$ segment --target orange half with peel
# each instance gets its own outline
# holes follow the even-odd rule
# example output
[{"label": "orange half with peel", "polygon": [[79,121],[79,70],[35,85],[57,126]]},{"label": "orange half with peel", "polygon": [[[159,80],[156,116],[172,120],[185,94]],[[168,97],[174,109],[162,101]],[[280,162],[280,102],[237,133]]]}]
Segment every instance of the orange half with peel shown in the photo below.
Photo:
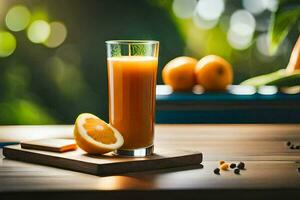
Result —
[{"label": "orange half with peel", "polygon": [[84,114],[80,114],[76,120],[74,130],[74,137],[78,146],[83,150],[90,154],[104,154],[110,152],[119,148],[123,145],[124,141],[122,136],[119,131],[96,116],[92,114],[86,113],[82,113]]}]

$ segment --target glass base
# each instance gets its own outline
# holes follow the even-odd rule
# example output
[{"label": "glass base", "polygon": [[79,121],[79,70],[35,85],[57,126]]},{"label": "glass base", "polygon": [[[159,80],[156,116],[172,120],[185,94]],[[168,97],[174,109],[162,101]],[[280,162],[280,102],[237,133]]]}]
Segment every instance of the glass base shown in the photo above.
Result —
[{"label": "glass base", "polygon": [[143,157],[148,156],[153,154],[154,150],[154,145],[144,148],[134,149],[126,150],[128,149],[119,149],[113,152],[117,155],[121,156],[138,157]]}]

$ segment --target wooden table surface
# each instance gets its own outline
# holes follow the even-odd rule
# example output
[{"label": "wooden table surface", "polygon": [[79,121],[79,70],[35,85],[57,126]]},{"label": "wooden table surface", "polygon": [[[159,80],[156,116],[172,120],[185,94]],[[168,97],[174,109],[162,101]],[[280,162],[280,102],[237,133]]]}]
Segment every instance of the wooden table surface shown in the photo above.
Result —
[{"label": "wooden table surface", "polygon": [[[130,199],[163,199],[167,198],[178,199],[196,199],[203,198],[216,199],[228,197],[241,199],[292,198],[300,197],[300,174],[298,170],[300,166],[300,149],[294,150],[288,148],[283,144],[288,140],[300,145],[300,125],[156,125],[155,146],[165,147],[177,149],[197,150],[203,152],[203,165],[180,168],[125,174],[116,176],[100,177],[61,169],[14,161],[0,157],[0,199],[27,198],[35,198],[64,199],[68,197],[75,199],[97,199],[101,198],[112,199],[121,198]],[[1,126],[0,131],[0,141],[12,142],[12,135],[21,140],[28,138],[55,137],[59,136],[72,137],[72,126]],[[212,170],[218,166],[218,160],[223,160],[235,162],[243,160],[246,164],[246,170],[242,171],[240,175],[236,175],[231,171],[223,172],[219,175],[215,175]]]}]

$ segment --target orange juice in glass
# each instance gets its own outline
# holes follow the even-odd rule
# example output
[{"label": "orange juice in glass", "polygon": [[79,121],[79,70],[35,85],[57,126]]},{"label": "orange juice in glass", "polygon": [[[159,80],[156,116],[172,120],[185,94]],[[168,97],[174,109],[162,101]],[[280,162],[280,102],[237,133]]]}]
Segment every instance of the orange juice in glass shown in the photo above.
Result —
[{"label": "orange juice in glass", "polygon": [[159,41],[144,41],[117,40],[113,41],[107,41],[107,52],[109,92],[109,123],[118,130],[124,136],[124,144],[120,149],[116,151],[116,154],[130,156],[143,156],[152,155],[154,148],[153,144],[154,136],[155,104],[156,81],[158,60]]}]

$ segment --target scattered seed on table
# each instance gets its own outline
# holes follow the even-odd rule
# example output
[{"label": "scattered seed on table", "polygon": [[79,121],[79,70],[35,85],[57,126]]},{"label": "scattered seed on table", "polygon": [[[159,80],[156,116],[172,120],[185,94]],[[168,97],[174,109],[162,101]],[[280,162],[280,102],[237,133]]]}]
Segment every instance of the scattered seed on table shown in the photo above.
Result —
[{"label": "scattered seed on table", "polygon": [[239,162],[239,164],[237,166],[238,169],[245,169],[245,163],[243,162]]},{"label": "scattered seed on table", "polygon": [[230,166],[231,170],[232,169],[236,168],[236,164],[235,163],[231,163]]},{"label": "scattered seed on table", "polygon": [[289,147],[291,144],[290,140],[289,142],[288,140],[285,144],[287,144],[285,145]]},{"label": "scattered seed on table", "polygon": [[240,169],[236,168],[235,170],[234,168],[234,173],[236,174],[240,174]]},{"label": "scattered seed on table", "polygon": [[218,175],[220,175],[220,170],[221,169],[217,168],[215,170],[214,168],[214,173]]},{"label": "scattered seed on table", "polygon": [[220,169],[225,171],[228,170],[229,166],[229,164],[227,163],[223,163],[220,167]]},{"label": "scattered seed on table", "polygon": [[290,149],[294,149],[295,147],[296,146],[292,145],[291,144]]},{"label": "scattered seed on table", "polygon": [[225,161],[224,160],[220,160],[219,163],[219,165],[221,165],[225,163]]}]

